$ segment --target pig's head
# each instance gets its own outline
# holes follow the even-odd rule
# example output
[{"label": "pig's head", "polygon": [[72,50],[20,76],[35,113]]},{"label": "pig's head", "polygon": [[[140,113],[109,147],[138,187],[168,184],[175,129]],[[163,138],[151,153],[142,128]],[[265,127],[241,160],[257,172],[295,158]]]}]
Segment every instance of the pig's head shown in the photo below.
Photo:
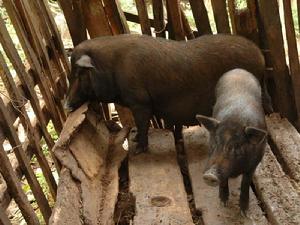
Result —
[{"label": "pig's head", "polygon": [[81,54],[74,50],[72,54],[71,61],[71,72],[68,77],[69,85],[65,100],[65,109],[69,111],[73,111],[87,101],[99,101],[107,103],[115,100],[116,92],[113,83],[113,79],[108,72],[103,71],[99,65],[97,66],[93,60],[92,57],[87,54]]},{"label": "pig's head", "polygon": [[209,157],[203,176],[203,178],[208,185],[215,186],[231,177],[235,177],[250,170],[254,165],[254,170],[263,153],[260,146],[265,144],[267,132],[263,130],[255,127],[245,127],[235,122],[226,120],[224,121],[219,121],[213,118],[197,115],[196,117],[200,124],[204,125],[210,134],[209,143]]}]

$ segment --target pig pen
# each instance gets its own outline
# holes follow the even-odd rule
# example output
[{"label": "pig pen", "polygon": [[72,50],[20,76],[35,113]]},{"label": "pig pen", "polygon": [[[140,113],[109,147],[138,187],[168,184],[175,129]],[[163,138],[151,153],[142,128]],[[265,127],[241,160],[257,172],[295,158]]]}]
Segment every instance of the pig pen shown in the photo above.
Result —
[{"label": "pig pen", "polygon": [[[103,121],[85,104],[69,116],[58,141],[53,150],[62,165],[56,203],[51,216],[49,224],[54,225],[104,224],[165,225],[236,225],[245,224],[300,225],[300,200],[299,196],[300,168],[300,135],[296,130],[286,119],[282,119],[278,114],[274,114],[267,118],[269,134],[269,141],[264,158],[257,168],[250,192],[250,206],[247,217],[242,217],[238,207],[240,178],[229,180],[230,195],[227,207],[222,206],[218,198],[218,188],[207,187],[202,178],[202,173],[207,155],[208,132],[203,128],[198,126],[185,128],[183,132],[183,143],[175,144],[172,133],[162,129],[149,129],[149,152],[138,155],[130,155],[130,149],[136,147],[132,139],[136,133],[136,129],[120,128],[116,123]],[[128,137],[128,142],[123,141]]]}]

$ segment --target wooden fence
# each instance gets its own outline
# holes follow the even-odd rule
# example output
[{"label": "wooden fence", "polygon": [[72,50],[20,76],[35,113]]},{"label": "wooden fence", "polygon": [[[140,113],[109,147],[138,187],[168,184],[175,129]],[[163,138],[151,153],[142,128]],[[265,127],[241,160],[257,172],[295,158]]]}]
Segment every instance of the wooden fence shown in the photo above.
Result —
[{"label": "wooden fence", "polygon": [[[66,89],[66,75],[69,71],[69,66],[62,42],[55,23],[46,1],[31,1],[23,0],[17,1],[3,0],[2,11],[0,22],[0,42],[3,49],[0,55],[0,76],[4,86],[1,90],[0,107],[0,139],[1,143],[0,152],[0,169],[2,177],[0,183],[0,224],[11,224],[3,210],[7,208],[11,200],[14,199],[28,224],[39,224],[37,216],[22,189],[20,179],[24,176],[28,183],[38,206],[45,221],[49,219],[51,211],[48,200],[38,181],[30,160],[35,156],[44,176],[53,199],[55,199],[57,186],[48,161],[42,150],[41,139],[45,141],[49,149],[53,148],[54,142],[47,128],[49,121],[53,122],[56,132],[60,132],[66,116],[63,109],[61,101]],[[10,20],[17,35],[11,34],[8,29],[7,20]],[[21,140],[19,133],[21,125],[25,133],[25,140]],[[8,145],[12,146],[8,155],[4,147]],[[56,166],[59,172],[59,166],[53,157]]]},{"label": "wooden fence", "polygon": [[[51,208],[38,182],[30,163],[32,156],[36,157],[46,179],[51,195],[55,199],[57,185],[48,162],[42,150],[40,139],[44,139],[50,150],[55,145],[47,129],[47,125],[50,120],[54,123],[55,130],[59,133],[66,117],[62,107],[61,101],[66,90],[66,75],[69,71],[68,61],[65,54],[63,45],[46,0],[3,0],[3,8],[7,11],[8,18],[0,17],[0,41],[4,51],[0,56],[0,74],[5,87],[5,92],[1,92],[0,105],[0,137],[1,143],[9,143],[17,160],[9,160],[2,144],[0,151],[0,171],[4,179],[0,184],[0,224],[11,224],[4,212],[13,197],[28,224],[39,224],[34,210],[24,194],[20,184],[20,178],[24,175],[46,222],[50,218]],[[135,0],[138,15],[123,11],[118,0],[58,0],[65,16],[74,46],[89,37],[130,33],[127,21],[139,23],[143,34],[179,40],[188,40],[204,34],[211,34],[213,30],[211,24],[215,24],[218,33],[230,33],[243,35],[257,43],[264,53],[267,64],[268,84],[276,110],[298,126],[300,110],[300,72],[294,21],[292,15],[291,0],[279,0],[284,12],[284,21],[280,20],[278,0],[246,0],[248,6],[243,9],[237,9],[235,0],[213,0],[209,1],[199,0],[189,0],[190,7],[195,21],[196,30],[192,29],[187,17],[178,0],[152,0],[153,18],[149,19],[149,13],[144,0]],[[9,18],[12,23],[25,55],[25,60],[21,57],[4,21]],[[125,108],[117,106],[120,118],[123,123],[133,123]],[[16,121],[20,121],[26,132],[26,140],[22,142],[18,135]],[[211,4],[213,19],[209,18],[208,14],[207,1]],[[33,120],[29,117],[28,108],[32,108],[35,116]],[[12,64],[17,76],[12,76],[8,61]],[[287,44],[287,56],[285,51],[284,40]],[[53,159],[58,170],[60,165]],[[284,25],[286,33],[281,32]],[[299,12],[300,1],[297,1]]]}]

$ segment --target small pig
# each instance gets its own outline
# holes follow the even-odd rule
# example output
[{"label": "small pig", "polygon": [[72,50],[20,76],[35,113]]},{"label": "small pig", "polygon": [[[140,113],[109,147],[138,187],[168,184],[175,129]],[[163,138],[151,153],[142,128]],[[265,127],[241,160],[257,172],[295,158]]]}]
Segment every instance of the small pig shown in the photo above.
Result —
[{"label": "small pig", "polygon": [[240,210],[244,216],[249,206],[249,189],[254,171],[261,160],[263,156],[266,143],[266,137],[267,135],[264,111],[262,105],[261,87],[257,79],[250,73],[242,69],[233,69],[224,74],[217,83],[216,90],[216,102],[213,109],[213,118],[200,115],[195,116],[199,123],[204,125],[210,133],[209,150],[209,159],[204,173],[203,178],[208,185],[215,186],[219,185],[219,197],[225,206],[229,196],[228,179],[242,174],[241,190],[240,197]]},{"label": "small pig", "polygon": [[235,68],[242,68],[252,72],[262,83],[265,70],[264,58],[258,47],[250,41],[238,36],[219,34],[217,35],[205,35],[190,41],[174,41],[142,35],[122,35],[97,38],[85,41],[75,47],[71,57],[71,73],[69,77],[70,86],[67,93],[66,106],[69,110],[74,110],[86,101],[100,101],[104,103],[109,103],[113,102],[129,108],[133,115],[137,128],[137,143],[136,153],[147,150],[149,121],[153,114],[156,118],[163,119],[167,127],[174,127],[179,133],[181,125],[197,125],[196,114],[211,115],[214,99],[214,89],[218,80],[225,72]]}]

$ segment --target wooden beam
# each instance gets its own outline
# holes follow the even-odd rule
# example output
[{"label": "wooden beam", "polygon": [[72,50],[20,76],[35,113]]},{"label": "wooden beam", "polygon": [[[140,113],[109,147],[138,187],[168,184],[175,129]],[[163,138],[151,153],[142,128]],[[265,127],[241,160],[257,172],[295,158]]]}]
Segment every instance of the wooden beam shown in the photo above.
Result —
[{"label": "wooden beam", "polygon": [[226,1],[222,0],[212,0],[211,2],[213,10],[215,22],[216,24],[218,34],[219,33],[231,33],[230,30],[228,16],[226,6]]},{"label": "wooden beam", "polygon": [[[43,98],[48,108],[52,115],[53,121],[56,128],[61,127],[60,120],[60,116],[59,109],[62,108],[62,105],[57,103],[50,88],[51,86],[44,77],[47,73],[47,71],[41,67],[39,60],[29,42],[27,33],[24,29],[21,19],[15,6],[12,1],[8,0],[4,0],[3,2],[8,14],[10,17],[22,46],[27,59],[29,63],[31,68],[30,70],[35,77],[36,78],[35,82],[38,82]],[[47,75],[50,76],[52,75]]]},{"label": "wooden beam", "polygon": [[236,34],[235,15],[234,17],[236,9],[235,2],[235,0],[228,0],[228,8],[230,19],[232,31],[233,34]]},{"label": "wooden beam", "polygon": [[143,34],[146,34],[151,36],[152,34],[151,32],[149,19],[146,5],[145,0],[135,0],[138,13],[139,21],[140,21],[141,29]]},{"label": "wooden beam", "polygon": [[118,0],[103,0],[105,7],[105,11],[109,19],[111,28],[114,35],[119,34],[130,33],[130,31],[126,20],[123,12],[119,4],[120,4]]},{"label": "wooden beam", "polygon": [[102,3],[102,1],[94,0],[86,0],[84,4],[83,5],[83,10],[85,21],[86,26],[88,31],[91,38],[99,37],[100,36],[111,35],[112,33],[111,29],[108,22]]},{"label": "wooden beam", "polygon": [[[36,136],[27,113],[25,106],[25,102],[21,104],[24,99],[19,91],[16,86],[13,80],[9,70],[1,53],[0,54],[0,75],[2,79],[6,81],[6,85],[10,98],[15,100],[20,103],[18,109],[20,119],[23,127],[27,129],[27,136],[30,142],[35,143],[35,154],[37,158],[44,175],[49,187],[49,189],[54,199],[56,199],[56,194],[57,186],[46,158],[41,148],[40,143],[40,138]],[[55,157],[53,156],[53,157],[55,161]]]},{"label": "wooden beam", "polygon": [[180,8],[179,1],[177,0],[167,0],[168,8],[168,13],[169,13],[172,26],[172,30],[174,31],[175,39],[178,40],[185,40],[185,36],[182,22]]},{"label": "wooden beam", "polygon": [[295,121],[296,114],[295,105],[291,91],[290,80],[286,63],[281,25],[277,0],[259,0],[259,7],[260,17],[264,28],[265,36],[270,52],[270,55],[273,68],[273,77],[275,82],[276,90],[276,96],[275,100],[279,110],[282,115],[286,117],[292,121]]},{"label": "wooden beam", "polygon": [[[149,134],[149,149],[147,153],[137,155],[129,154],[129,175],[130,183],[129,190],[134,196],[136,200],[135,214],[133,224],[141,224],[145,225],[160,224],[179,224],[192,225],[193,221],[188,204],[182,176],[177,162],[175,144],[173,135],[170,131],[155,129],[150,129]],[[135,135],[132,131],[129,137],[129,152],[137,146],[132,140]]]},{"label": "wooden beam", "polygon": [[286,36],[288,47],[289,64],[291,77],[292,78],[292,82],[294,93],[296,106],[297,114],[297,125],[300,129],[300,71],[299,58],[297,46],[297,42],[292,12],[291,5],[291,0],[284,0],[283,3],[284,13],[284,17],[286,32]]},{"label": "wooden beam", "polygon": [[189,24],[189,22],[182,8],[180,8],[181,17],[184,31],[185,32],[185,36],[186,36],[188,40],[193,39],[195,38],[194,34]]},{"label": "wooden beam", "polygon": [[299,195],[297,191],[293,186],[290,180],[283,171],[280,165],[277,161],[269,146],[267,146],[264,157],[258,166],[254,175],[253,181],[256,189],[256,192],[261,201],[270,222],[275,225],[288,224],[300,224],[300,202]]},{"label": "wooden beam", "polygon": [[211,29],[209,20],[206,8],[203,0],[190,0],[190,3],[192,11],[195,21],[196,25],[199,35],[208,34],[212,34],[212,30]]},{"label": "wooden beam", "polygon": [[10,36],[9,35],[7,30],[2,19],[0,19],[0,27],[1,25],[0,34],[0,41],[3,47],[6,54],[13,65],[15,69],[20,80],[28,92],[30,98],[29,99],[32,107],[36,115],[42,126],[42,128],[43,134],[48,145],[51,149],[53,147],[54,143],[51,137],[46,128],[47,126],[44,116],[41,110],[38,98],[33,85],[32,79],[28,74],[26,71],[21,59]]},{"label": "wooden beam", "polygon": [[156,37],[166,37],[166,32],[165,34],[166,26],[164,16],[164,8],[163,1],[161,0],[154,0],[152,1],[153,7],[154,24],[155,32],[154,30]]},{"label": "wooden beam", "polygon": [[281,118],[279,114],[272,114],[271,116],[266,118],[267,125],[273,151],[280,160],[285,170],[291,178],[295,181],[300,185],[300,153],[299,155],[300,149],[300,135],[293,125],[285,118]]},{"label": "wooden beam", "polygon": [[0,112],[1,116],[5,119],[5,123],[1,125],[8,131],[9,136],[8,138],[12,146],[15,147],[15,154],[21,166],[27,180],[36,199],[39,207],[46,222],[47,221],[48,221],[51,215],[51,209],[47,200],[30,165],[30,161],[29,160],[25,154],[24,149],[23,149],[17,134],[13,126],[12,120],[11,122],[5,109],[4,104],[1,98],[0,99]]},{"label": "wooden beam", "polygon": [[83,16],[82,1],[80,0],[58,0],[59,4],[63,12],[69,29],[73,44],[75,46],[87,39],[87,35],[85,22]]},{"label": "wooden beam", "polygon": [[38,219],[34,211],[22,189],[20,182],[16,176],[10,163],[5,151],[4,150],[2,145],[0,145],[0,171],[4,178],[9,188],[9,191],[18,205],[24,218],[29,225],[38,225],[39,223]]}]

